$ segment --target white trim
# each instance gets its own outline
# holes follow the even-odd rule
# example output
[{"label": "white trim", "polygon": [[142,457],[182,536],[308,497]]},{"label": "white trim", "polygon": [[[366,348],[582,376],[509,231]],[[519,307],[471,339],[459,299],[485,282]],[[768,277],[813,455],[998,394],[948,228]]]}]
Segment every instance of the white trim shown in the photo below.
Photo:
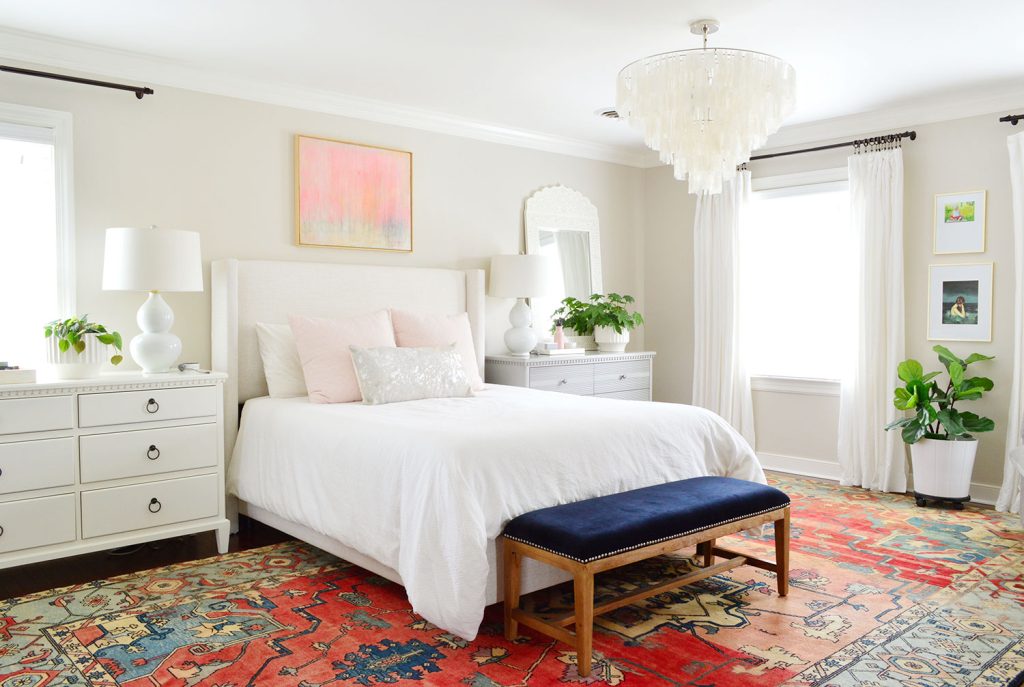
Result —
[{"label": "white trim", "polygon": [[76,308],[76,288],[73,173],[73,119],[71,113],[16,104],[0,102],[0,121],[26,127],[46,128],[51,130],[54,149],[56,228],[57,236],[58,304],[61,317],[74,316]]},{"label": "white trim", "polygon": [[[21,31],[4,28],[0,30],[0,58],[77,72],[137,82],[141,85],[160,85],[272,104],[497,143],[638,167],[652,166],[647,151],[521,129],[470,119],[451,114],[316,89],[278,83],[270,83],[219,73],[181,62]],[[7,78],[25,78],[15,75],[3,75]]]},{"label": "white trim", "polygon": [[841,474],[841,466],[835,461],[824,459],[785,455],[758,451],[756,454],[764,469],[804,476],[839,481]]},{"label": "white trim", "polygon": [[[841,467],[837,461],[825,459],[785,455],[758,451],[756,455],[764,469],[785,473],[839,482],[841,478]],[[999,486],[981,483],[971,482],[970,493],[972,502],[987,505],[994,505],[998,496]],[[912,475],[908,475],[908,496],[913,494]]]},{"label": "white trim", "polygon": [[776,152],[789,147],[811,143],[820,143],[852,137],[877,134],[881,132],[894,131],[916,126],[1014,110],[1019,110],[1024,100],[1024,88],[1007,88],[1003,85],[977,91],[954,99],[946,92],[930,98],[918,98],[909,104],[785,126],[769,138],[767,145],[754,153]]},{"label": "white trim", "polygon": [[792,189],[802,187],[812,187],[809,191],[818,192],[832,188],[848,188],[848,169],[844,167],[833,168],[770,176],[752,176],[752,191],[757,192],[780,189]]},{"label": "white trim", "polygon": [[751,391],[797,394],[801,395],[837,397],[840,395],[841,383],[837,380],[767,376],[751,376]]}]

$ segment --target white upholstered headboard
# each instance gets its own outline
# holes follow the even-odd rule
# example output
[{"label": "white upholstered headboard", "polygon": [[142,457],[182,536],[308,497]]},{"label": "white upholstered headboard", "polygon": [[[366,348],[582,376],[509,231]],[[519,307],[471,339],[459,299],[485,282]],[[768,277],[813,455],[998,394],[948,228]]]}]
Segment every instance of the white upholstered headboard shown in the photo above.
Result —
[{"label": "white upholstered headboard", "polygon": [[286,323],[290,314],[323,317],[345,317],[390,307],[402,309],[445,314],[468,313],[479,367],[484,368],[484,272],[480,270],[461,270],[353,265],[324,263],[224,259],[212,262],[212,368],[230,375],[225,387],[225,429],[228,458],[231,454],[237,429],[238,405],[248,399],[268,394],[254,327],[257,322]]}]

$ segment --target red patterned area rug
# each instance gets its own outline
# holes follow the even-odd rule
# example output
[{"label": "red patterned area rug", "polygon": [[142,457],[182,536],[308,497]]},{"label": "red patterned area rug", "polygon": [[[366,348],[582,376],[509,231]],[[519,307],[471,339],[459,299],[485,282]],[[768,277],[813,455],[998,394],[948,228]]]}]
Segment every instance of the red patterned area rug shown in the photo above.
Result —
[{"label": "red patterned area rug", "polygon": [[[1024,668],[1024,538],[1016,518],[971,507],[962,512],[915,508],[912,499],[785,477],[774,481],[794,498],[791,595],[778,598],[771,573],[744,567],[601,617],[595,635],[596,665],[591,677],[579,678],[572,650],[529,631],[515,643],[502,639],[499,607],[490,607],[479,637],[469,643],[424,621],[411,611],[402,588],[297,541],[0,602],[0,687],[287,686],[418,684],[499,687],[573,684],[733,686],[737,685],[870,686],[1008,685]],[[692,560],[682,555],[655,559],[605,577],[599,584],[605,591],[620,591],[689,567]],[[569,601],[569,591],[558,589],[533,597],[533,604],[557,609]],[[771,548],[770,540],[748,532],[731,544],[762,553]]]}]

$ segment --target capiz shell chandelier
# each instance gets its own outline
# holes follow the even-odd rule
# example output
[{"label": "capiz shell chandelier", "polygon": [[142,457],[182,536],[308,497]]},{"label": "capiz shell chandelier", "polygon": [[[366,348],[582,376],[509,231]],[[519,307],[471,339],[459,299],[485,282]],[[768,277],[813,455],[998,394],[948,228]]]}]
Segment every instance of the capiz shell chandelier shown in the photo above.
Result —
[{"label": "capiz shell chandelier", "polygon": [[702,20],[690,24],[691,32],[704,36],[703,48],[668,52],[643,58],[628,65],[619,72],[617,86],[617,113],[642,133],[647,146],[658,152],[662,162],[672,165],[676,180],[688,179],[690,193],[721,193],[723,181],[735,178],[737,166],[749,160],[752,151],[764,145],[768,136],[776,132],[795,105],[795,73],[791,65],[775,56],[752,51],[723,48],[707,48],[707,37],[718,30],[718,21]]}]

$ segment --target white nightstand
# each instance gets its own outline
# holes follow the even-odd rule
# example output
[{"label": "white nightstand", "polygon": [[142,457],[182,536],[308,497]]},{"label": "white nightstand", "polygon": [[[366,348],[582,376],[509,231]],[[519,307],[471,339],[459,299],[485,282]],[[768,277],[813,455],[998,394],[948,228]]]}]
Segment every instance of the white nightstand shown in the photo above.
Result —
[{"label": "white nightstand", "polygon": [[527,387],[536,389],[607,398],[651,401],[653,352],[603,353],[592,352],[579,356],[557,356],[535,355],[525,358],[506,355],[486,356],[485,378],[488,383]]},{"label": "white nightstand", "polygon": [[0,386],[0,568],[215,529],[219,553],[228,552],[229,521],[225,517],[223,417],[223,383],[227,375],[186,372],[151,375],[117,373],[84,380],[54,381]]}]

